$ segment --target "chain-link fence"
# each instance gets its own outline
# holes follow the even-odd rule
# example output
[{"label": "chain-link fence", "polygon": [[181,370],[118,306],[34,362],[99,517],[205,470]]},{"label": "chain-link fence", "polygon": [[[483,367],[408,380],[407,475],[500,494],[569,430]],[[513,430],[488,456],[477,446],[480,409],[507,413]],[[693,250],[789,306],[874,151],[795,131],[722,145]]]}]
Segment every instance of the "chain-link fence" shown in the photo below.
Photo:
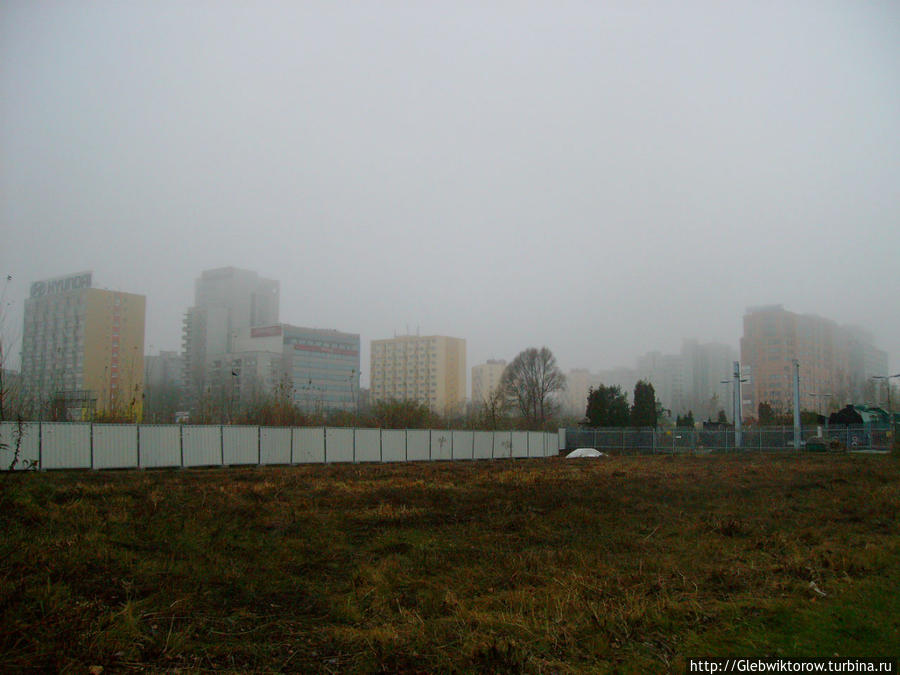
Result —
[{"label": "chain-link fence", "polygon": [[[580,448],[591,448],[621,454],[674,453],[741,450],[778,451],[794,450],[794,428],[787,427],[748,427],[739,432],[730,427],[713,429],[673,428],[570,428],[565,430],[564,451]],[[801,448],[813,451],[887,451],[892,448],[895,436],[889,427],[860,426],[820,427],[801,428]]]}]

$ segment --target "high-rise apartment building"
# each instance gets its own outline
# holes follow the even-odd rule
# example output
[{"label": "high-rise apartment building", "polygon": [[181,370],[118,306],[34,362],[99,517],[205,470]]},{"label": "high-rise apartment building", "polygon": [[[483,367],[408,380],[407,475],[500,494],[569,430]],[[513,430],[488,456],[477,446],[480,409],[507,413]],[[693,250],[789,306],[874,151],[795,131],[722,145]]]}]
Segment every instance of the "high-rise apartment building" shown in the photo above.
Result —
[{"label": "high-rise apartment building", "polygon": [[391,339],[373,340],[371,347],[371,383],[370,398],[372,402],[395,399],[416,401],[441,414],[454,414],[464,406],[466,397],[466,345],[464,339],[444,336],[400,336]]},{"label": "high-rise apartment building", "polygon": [[472,403],[477,405],[486,402],[499,386],[502,376],[507,364],[506,360],[498,359],[489,359],[486,363],[473,366],[471,370],[472,382]]},{"label": "high-rise apartment building", "polygon": [[210,367],[232,350],[232,342],[237,331],[255,326],[271,325],[278,322],[279,306],[279,281],[261,278],[256,272],[229,267],[203,271],[195,283],[195,305],[187,310],[183,323],[183,350],[185,361],[185,386],[189,400],[195,399],[209,383]]},{"label": "high-rise apartment building", "polygon": [[93,288],[91,271],[33,283],[24,306],[22,361],[23,384],[29,400],[38,410],[72,418],[88,418],[96,413],[115,414],[136,419],[141,417],[144,364],[145,296]]},{"label": "high-rise apartment building", "polygon": [[787,311],[780,305],[749,308],[744,317],[744,332],[741,341],[741,359],[744,366],[749,366],[750,382],[744,386],[745,414],[755,415],[760,402],[767,402],[777,409],[790,410],[793,406],[791,365],[794,359],[799,360],[800,370],[801,408],[825,412],[833,406],[839,407],[862,395],[862,389],[872,376],[887,374],[887,355],[874,346],[872,334],[858,328],[840,326],[834,321],[814,315],[802,315]]}]

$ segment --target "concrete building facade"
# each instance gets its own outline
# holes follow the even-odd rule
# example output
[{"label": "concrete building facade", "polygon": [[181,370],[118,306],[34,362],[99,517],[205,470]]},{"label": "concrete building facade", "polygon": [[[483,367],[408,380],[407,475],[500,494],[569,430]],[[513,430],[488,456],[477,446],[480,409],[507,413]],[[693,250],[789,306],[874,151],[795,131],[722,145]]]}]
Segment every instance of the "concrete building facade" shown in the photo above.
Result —
[{"label": "concrete building facade", "polygon": [[371,344],[371,382],[370,397],[372,403],[388,400],[411,400],[428,406],[431,410],[440,414],[456,414],[464,408],[466,397],[466,344],[464,339],[435,335],[431,336],[401,336],[390,339],[374,340]]},{"label": "concrete building facade", "polygon": [[92,288],[93,272],[82,273],[33,283],[24,307],[22,351],[22,379],[28,400],[42,413],[53,406],[56,415],[64,414],[68,418],[87,418],[97,414],[114,414],[128,419],[141,420],[144,367],[144,343],[146,300],[143,295]]},{"label": "concrete building facade", "polygon": [[500,359],[489,359],[486,363],[473,366],[471,370],[472,384],[472,394],[471,399],[473,404],[477,405],[482,404],[497,390],[507,365],[507,361]]},{"label": "concrete building facade", "polygon": [[218,378],[225,389],[237,387],[236,396],[242,400],[249,400],[260,393],[272,394],[281,386],[287,387],[294,403],[306,412],[355,411],[359,404],[360,353],[360,335],[333,330],[302,327],[285,324],[275,324],[242,329],[236,332],[232,351],[213,366]]}]

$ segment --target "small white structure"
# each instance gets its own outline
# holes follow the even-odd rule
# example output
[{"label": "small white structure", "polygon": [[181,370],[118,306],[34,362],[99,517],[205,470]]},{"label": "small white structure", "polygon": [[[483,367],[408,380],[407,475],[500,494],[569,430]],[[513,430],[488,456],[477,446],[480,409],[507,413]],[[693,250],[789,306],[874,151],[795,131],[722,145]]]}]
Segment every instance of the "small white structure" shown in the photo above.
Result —
[{"label": "small white structure", "polygon": [[609,456],[605,453],[592,448],[579,448],[572,451],[565,456],[568,458],[600,458]]}]

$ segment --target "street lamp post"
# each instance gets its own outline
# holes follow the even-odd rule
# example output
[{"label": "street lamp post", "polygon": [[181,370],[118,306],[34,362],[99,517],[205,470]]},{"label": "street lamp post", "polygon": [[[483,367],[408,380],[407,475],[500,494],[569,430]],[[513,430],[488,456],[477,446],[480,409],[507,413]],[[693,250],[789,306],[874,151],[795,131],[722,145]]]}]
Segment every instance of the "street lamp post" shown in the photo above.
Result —
[{"label": "street lamp post", "polygon": [[872,380],[883,380],[887,386],[888,410],[888,417],[891,433],[893,433],[894,427],[894,423],[891,402],[891,385],[890,380],[896,378],[900,378],[900,373],[896,374],[883,376],[872,376]]}]

